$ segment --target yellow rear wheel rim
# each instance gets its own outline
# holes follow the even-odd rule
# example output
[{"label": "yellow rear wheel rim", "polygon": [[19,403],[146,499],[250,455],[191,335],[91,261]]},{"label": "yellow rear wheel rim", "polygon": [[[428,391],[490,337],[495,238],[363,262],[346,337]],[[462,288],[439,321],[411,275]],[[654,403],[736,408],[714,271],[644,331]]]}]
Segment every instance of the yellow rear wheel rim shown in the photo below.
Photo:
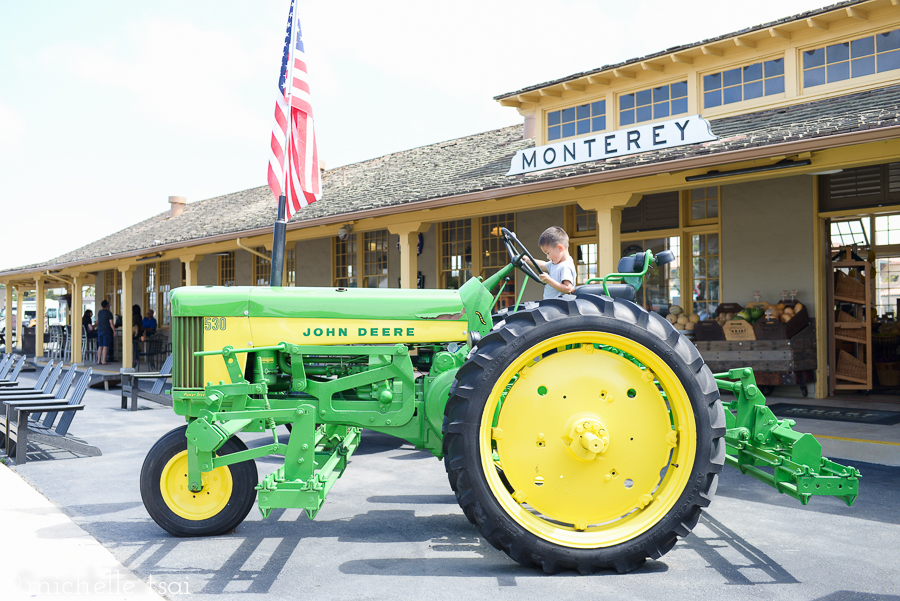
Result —
[{"label": "yellow rear wheel rim", "polygon": [[528,531],[541,538],[567,547],[594,548],[621,544],[647,531],[672,510],[688,483],[696,452],[696,426],[690,399],[673,370],[652,351],[633,340],[602,332],[583,331],[552,337],[523,352],[499,378],[484,408],[479,435],[479,452],[487,482],[504,511]]},{"label": "yellow rear wheel rim", "polygon": [[160,482],[161,493],[164,501],[171,511],[180,517],[194,521],[200,521],[216,516],[224,509],[231,497],[233,489],[233,481],[230,469],[224,466],[202,474],[201,483],[203,488],[197,492],[190,491],[188,480],[188,458],[187,451],[182,451],[170,459],[162,471]]}]

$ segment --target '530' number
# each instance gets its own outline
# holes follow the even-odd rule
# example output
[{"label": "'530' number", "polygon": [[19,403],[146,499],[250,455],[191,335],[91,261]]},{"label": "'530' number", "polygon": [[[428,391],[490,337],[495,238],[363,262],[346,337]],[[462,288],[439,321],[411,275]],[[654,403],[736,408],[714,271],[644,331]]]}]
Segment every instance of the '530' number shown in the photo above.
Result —
[{"label": "'530' number", "polygon": [[208,331],[225,330],[226,328],[226,318],[222,317],[208,317],[204,319],[204,330]]}]

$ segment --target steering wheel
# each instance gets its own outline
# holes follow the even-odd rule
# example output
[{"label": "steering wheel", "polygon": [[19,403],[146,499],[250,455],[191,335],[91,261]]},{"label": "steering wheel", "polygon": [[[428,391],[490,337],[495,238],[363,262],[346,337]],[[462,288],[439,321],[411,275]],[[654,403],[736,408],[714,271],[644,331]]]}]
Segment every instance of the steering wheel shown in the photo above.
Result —
[{"label": "steering wheel", "polygon": [[532,260],[532,264],[537,265],[532,255],[524,245],[515,235],[506,228],[501,228],[501,237],[511,258],[511,262],[529,277],[539,284],[544,285],[539,276],[530,265],[524,261],[524,256]]}]

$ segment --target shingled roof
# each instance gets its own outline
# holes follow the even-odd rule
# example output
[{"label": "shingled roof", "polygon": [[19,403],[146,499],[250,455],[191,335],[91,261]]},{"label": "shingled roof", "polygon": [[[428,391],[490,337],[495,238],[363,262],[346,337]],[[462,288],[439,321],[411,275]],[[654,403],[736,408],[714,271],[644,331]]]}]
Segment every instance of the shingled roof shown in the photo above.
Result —
[{"label": "shingled roof", "polygon": [[744,35],[801,20],[810,18],[865,2],[868,0],[846,0],[825,7],[808,11],[795,15],[704,40],[671,48],[641,57],[629,59],[620,63],[604,66],[584,72],[572,74],[558,79],[530,86],[511,92],[495,96],[493,100],[500,100],[527,93],[536,91],[546,87],[552,86],[608,71],[634,65],[667,55],[685,51],[689,49],[711,44],[734,37]]},{"label": "shingled roof", "polygon": [[[456,197],[476,192],[496,190],[501,197],[505,188],[607,172],[616,179],[633,177],[633,167],[659,165],[658,172],[673,168],[666,163],[774,145],[884,128],[900,126],[900,85],[780,108],[710,120],[712,130],[718,140],[512,176],[506,175],[515,152],[535,146],[532,139],[523,140],[521,124],[387,155],[375,159],[330,170],[323,177],[323,199],[296,213],[289,228],[321,224],[323,219],[351,219],[366,211],[404,207],[413,212],[426,201]],[[98,261],[113,255],[151,251],[192,241],[201,243],[215,236],[235,235],[272,226],[275,216],[275,204],[268,187],[264,186],[187,204],[182,215],[172,218],[165,212],[46,262],[0,272],[0,274]],[[832,141],[823,139],[820,147],[827,147]]]}]

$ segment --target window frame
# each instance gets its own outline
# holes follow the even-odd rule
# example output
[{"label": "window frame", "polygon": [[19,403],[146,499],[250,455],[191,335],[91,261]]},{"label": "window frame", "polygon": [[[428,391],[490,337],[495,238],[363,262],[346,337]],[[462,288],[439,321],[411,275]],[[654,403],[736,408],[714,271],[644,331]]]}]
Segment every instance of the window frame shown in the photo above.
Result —
[{"label": "window frame", "polygon": [[[437,282],[435,286],[439,289],[448,289],[445,284],[445,274],[453,270],[443,270],[443,233],[449,223],[468,220],[470,229],[471,267],[460,271],[471,271],[471,277],[485,277],[488,270],[495,270],[500,268],[494,265],[485,266],[484,253],[492,250],[484,248],[483,226],[490,226],[496,223],[489,220],[508,215],[512,217],[511,228],[506,225],[495,227],[507,227],[514,231],[518,218],[516,211],[510,211],[502,213],[458,219],[448,220],[437,223],[437,240],[436,263]],[[505,290],[501,296],[499,306],[511,306],[518,295],[520,282],[517,272],[513,271],[509,274],[510,282],[507,286],[510,290]],[[500,246],[497,254],[507,255],[506,247]],[[463,278],[459,283],[460,288],[467,280]],[[508,261],[499,266],[507,265]]]},{"label": "window frame", "polygon": [[[543,112],[543,129],[542,134],[544,142],[548,144],[577,138],[580,136],[587,136],[596,133],[608,131],[610,128],[610,118],[607,95],[590,99],[581,99],[577,105],[566,105],[544,109]],[[569,109],[574,109],[576,113],[575,119],[576,133],[568,136],[562,135],[562,113]],[[591,128],[588,132],[579,134],[577,131],[577,124],[579,120],[577,114],[577,109],[582,106],[590,106],[591,114],[587,118]],[[560,136],[551,140],[550,137],[550,114],[560,112]],[[593,105],[602,102],[604,107],[603,114],[593,115]],[[601,129],[593,129],[594,120],[602,116],[604,127]]]},{"label": "window frame", "polygon": [[[877,72],[877,57],[876,60],[876,71],[870,74],[852,78],[852,65],[850,77],[832,82],[827,82],[827,48],[833,46],[845,43],[849,44],[870,37],[876,38],[874,42],[875,50],[871,56],[878,57],[876,36],[895,31],[900,29],[896,25],[888,29],[881,27],[830,40],[825,44],[821,41],[796,48],[796,68],[800,95],[813,95],[826,94],[835,90],[841,90],[847,88],[865,87],[888,80],[895,79],[900,75],[900,68]],[[825,61],[822,66],[826,71],[826,79],[825,83],[807,86],[805,72],[809,70],[804,68],[804,53],[821,49],[826,51]],[[848,56],[847,63],[852,62],[852,56]]]},{"label": "window frame", "polygon": [[[385,278],[386,288],[390,286],[390,261],[389,257],[390,247],[390,232],[384,228],[376,230],[354,232],[350,233],[347,240],[342,240],[337,236],[332,236],[331,253],[331,274],[332,286],[350,288],[368,288],[367,283],[369,277]],[[377,236],[386,240],[386,245],[384,257],[385,268],[388,273],[366,275],[366,248],[367,236]],[[337,260],[338,254],[353,258],[353,262],[346,265],[353,267],[353,276],[338,277],[337,268],[338,270]],[[348,252],[338,253],[338,244],[355,244],[355,248]],[[342,284],[341,280],[355,280],[357,285],[351,286],[348,282]]]},{"label": "window frame", "polygon": [[[218,255],[217,281],[219,286],[223,286],[228,287],[237,285],[236,278],[236,251],[226,251],[222,254]],[[226,276],[230,275],[230,279]]]},{"label": "window frame", "polygon": [[[645,124],[674,119],[678,116],[690,114],[691,104],[690,100],[691,92],[691,80],[693,76],[686,74],[667,82],[660,82],[649,87],[645,83],[639,88],[634,88],[614,93],[614,120],[617,130],[636,127]],[[668,98],[664,101],[669,103],[669,114],[661,117],[652,117],[646,120],[637,120],[637,94],[644,92],[650,92],[651,100],[649,105],[640,105],[652,107],[658,103],[653,98],[653,90],[664,87],[669,87]],[[674,100],[671,96],[671,85],[685,83],[685,95],[676,99],[684,99],[686,106],[683,112],[671,113],[671,104]],[[624,110],[633,110],[635,114],[635,120],[629,124],[622,124],[622,98],[631,94],[635,95],[635,104],[633,108]]]},{"label": "window frame", "polygon": [[[736,112],[743,112],[747,109],[751,109],[757,106],[770,104],[774,100],[786,99],[789,79],[787,71],[790,67],[786,51],[755,58],[750,62],[743,61],[696,72],[698,92],[698,98],[697,102],[698,110],[701,114],[712,114]],[[719,89],[723,95],[723,102],[717,106],[708,108],[704,105],[707,91],[705,87],[705,77],[717,74],[724,75],[725,72],[737,69],[742,69],[758,63],[762,65],[763,75],[759,81],[764,83],[763,95],[757,98],[745,99],[730,103],[724,103],[724,94],[725,87],[724,80]],[[783,80],[784,88],[782,92],[765,95],[765,63],[779,59],[783,60],[783,68],[781,76]],[[741,88],[743,97],[743,89],[744,83],[742,79]]]}]

